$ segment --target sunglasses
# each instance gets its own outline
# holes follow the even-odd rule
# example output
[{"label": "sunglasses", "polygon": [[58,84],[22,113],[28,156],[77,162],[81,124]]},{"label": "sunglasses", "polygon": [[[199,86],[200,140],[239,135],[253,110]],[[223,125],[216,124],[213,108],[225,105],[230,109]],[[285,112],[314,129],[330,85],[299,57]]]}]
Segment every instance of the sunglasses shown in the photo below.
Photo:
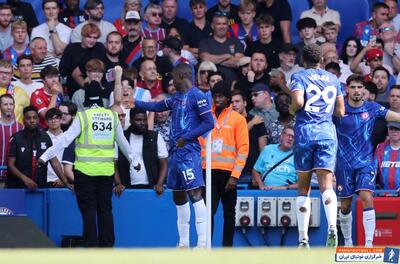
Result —
[{"label": "sunglasses", "polygon": [[218,12],[215,12],[213,17],[228,17],[228,13],[226,12],[220,11],[216,11]]},{"label": "sunglasses", "polygon": [[201,70],[199,71],[200,75],[203,75],[207,73],[209,74],[215,71],[209,70]]},{"label": "sunglasses", "polygon": [[384,27],[380,29],[379,28],[378,32],[381,33],[393,30],[393,28],[391,27]]},{"label": "sunglasses", "polygon": [[159,16],[157,17],[162,17],[162,13],[157,12],[153,12],[152,14],[151,12],[151,16],[155,17]]}]

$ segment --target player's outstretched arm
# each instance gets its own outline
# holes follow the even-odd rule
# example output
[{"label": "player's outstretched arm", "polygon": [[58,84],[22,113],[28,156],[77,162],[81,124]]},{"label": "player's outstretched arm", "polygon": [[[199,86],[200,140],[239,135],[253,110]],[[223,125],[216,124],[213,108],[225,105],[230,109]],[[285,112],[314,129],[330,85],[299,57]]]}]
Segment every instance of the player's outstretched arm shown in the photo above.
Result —
[{"label": "player's outstretched arm", "polygon": [[341,95],[337,97],[336,98],[335,106],[334,115],[338,117],[343,117],[345,113],[344,99],[342,95]]},{"label": "player's outstretched arm", "polygon": [[386,117],[386,121],[391,122],[400,122],[400,113],[395,112],[391,110],[388,110]]},{"label": "player's outstretched arm", "polygon": [[134,107],[144,110],[152,112],[162,112],[171,109],[168,100],[170,99],[165,99],[165,100],[157,102],[146,102],[135,100],[133,101]]}]

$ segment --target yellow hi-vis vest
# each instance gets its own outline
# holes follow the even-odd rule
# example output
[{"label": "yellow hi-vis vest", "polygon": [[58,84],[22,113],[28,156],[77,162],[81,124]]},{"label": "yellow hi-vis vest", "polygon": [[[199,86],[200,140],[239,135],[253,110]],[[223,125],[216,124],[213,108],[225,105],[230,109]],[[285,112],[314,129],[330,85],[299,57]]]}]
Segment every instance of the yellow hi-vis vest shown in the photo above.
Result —
[{"label": "yellow hi-vis vest", "polygon": [[94,108],[83,111],[77,114],[80,121],[81,129],[81,133],[76,142],[75,152],[76,156],[74,165],[75,169],[89,176],[110,176],[114,174],[114,166],[115,150],[114,145],[116,134],[116,129],[119,121],[115,112],[101,107],[102,108]]}]

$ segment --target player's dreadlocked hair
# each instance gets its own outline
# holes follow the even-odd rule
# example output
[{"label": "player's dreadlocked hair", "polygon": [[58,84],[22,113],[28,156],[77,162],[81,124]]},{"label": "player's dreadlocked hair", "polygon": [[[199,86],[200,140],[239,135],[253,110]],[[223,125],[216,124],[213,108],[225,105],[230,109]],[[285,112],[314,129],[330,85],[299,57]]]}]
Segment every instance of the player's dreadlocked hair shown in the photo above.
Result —
[{"label": "player's dreadlocked hair", "polygon": [[320,46],[316,44],[309,44],[304,47],[302,53],[303,62],[307,64],[307,66],[311,66],[311,67],[316,65],[320,62],[322,55]]}]

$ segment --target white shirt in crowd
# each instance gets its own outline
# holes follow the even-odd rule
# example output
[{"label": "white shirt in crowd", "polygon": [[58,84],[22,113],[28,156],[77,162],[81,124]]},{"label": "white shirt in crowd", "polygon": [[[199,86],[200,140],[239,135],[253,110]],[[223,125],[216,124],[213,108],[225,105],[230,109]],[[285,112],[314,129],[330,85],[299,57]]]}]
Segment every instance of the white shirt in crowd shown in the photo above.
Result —
[{"label": "white shirt in crowd", "polygon": [[[38,27],[33,28],[31,36],[31,40],[37,37],[41,37],[45,39],[47,43],[47,51],[48,51],[47,55],[56,57],[57,58],[61,58],[61,55],[57,56],[55,55],[54,48],[53,44],[50,38],[49,28],[47,23],[43,23],[37,26]],[[72,29],[65,25],[61,23],[57,23],[56,30],[59,37],[61,41],[67,44],[69,43],[72,31]]]},{"label": "white shirt in crowd", "polygon": [[[59,179],[53,168],[49,162],[47,169],[47,182],[53,182]],[[47,132],[52,141],[52,144],[55,145],[59,144],[61,141],[63,133],[58,134],[60,135],[55,135],[48,131]],[[56,156],[59,161],[61,162],[62,160],[64,150],[62,149]]]},{"label": "white shirt in crowd", "polygon": [[[130,136],[130,145],[133,157],[135,157],[135,162],[130,163],[130,179],[131,185],[145,184],[149,184],[146,169],[144,165],[143,154],[143,135],[138,135],[131,133]],[[166,144],[161,135],[158,135],[157,139],[158,153],[157,152],[158,158],[168,158],[168,153]],[[140,166],[140,170],[136,170],[135,168],[139,162]]]},{"label": "white shirt in crowd", "polygon": [[31,95],[35,90],[43,87],[43,83],[34,81],[30,84],[28,85],[23,83],[19,80],[15,81],[13,81],[12,84],[23,89],[28,95],[30,98],[31,96]]}]

